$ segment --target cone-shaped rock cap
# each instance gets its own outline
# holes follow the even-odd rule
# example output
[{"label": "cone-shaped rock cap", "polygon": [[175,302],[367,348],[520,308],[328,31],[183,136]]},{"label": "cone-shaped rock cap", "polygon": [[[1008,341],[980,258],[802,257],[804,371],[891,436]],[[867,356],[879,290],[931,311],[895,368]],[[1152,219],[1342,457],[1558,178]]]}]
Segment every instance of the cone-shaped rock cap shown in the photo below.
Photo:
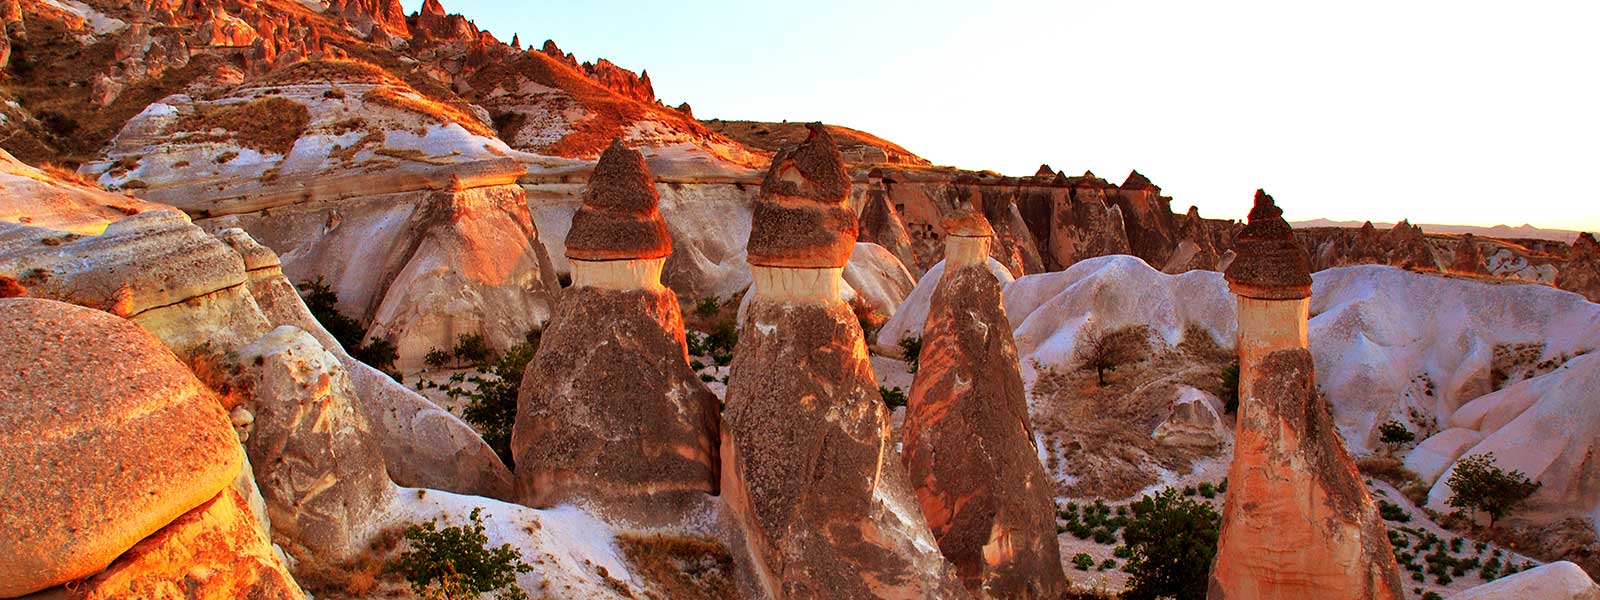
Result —
[{"label": "cone-shaped rock cap", "polygon": [[1149,179],[1136,170],[1132,170],[1120,188],[1131,190],[1152,190],[1159,191],[1160,188],[1152,183]]},{"label": "cone-shaped rock cap", "polygon": [[1225,276],[1234,292],[1242,296],[1263,299],[1285,300],[1309,297],[1312,284],[1308,257],[1293,236],[1293,231],[1270,196],[1258,189],[1248,223],[1239,233],[1235,242],[1236,258],[1228,267]]},{"label": "cone-shaped rock cap", "polygon": [[850,180],[840,153],[831,135],[819,124],[809,124],[809,136],[798,146],[780,151],[773,160],[754,206],[751,231],[747,247],[749,263],[753,266],[799,268],[841,268],[847,263],[857,236],[857,220],[854,213],[844,204],[850,189]]},{"label": "cone-shaped rock cap", "polygon": [[942,225],[945,232],[950,236],[984,238],[994,237],[994,231],[982,212],[968,207],[962,207],[943,219]]},{"label": "cone-shaped rock cap", "polygon": [[1052,177],[1056,174],[1048,164],[1041,164],[1035,174],[1036,177]]},{"label": "cone-shaped rock cap", "polygon": [[663,258],[671,253],[671,239],[658,208],[659,198],[650,173],[641,153],[623,146],[620,139],[616,139],[601,155],[588,184],[582,205],[574,216],[566,242],[566,256],[573,259],[599,261]]}]

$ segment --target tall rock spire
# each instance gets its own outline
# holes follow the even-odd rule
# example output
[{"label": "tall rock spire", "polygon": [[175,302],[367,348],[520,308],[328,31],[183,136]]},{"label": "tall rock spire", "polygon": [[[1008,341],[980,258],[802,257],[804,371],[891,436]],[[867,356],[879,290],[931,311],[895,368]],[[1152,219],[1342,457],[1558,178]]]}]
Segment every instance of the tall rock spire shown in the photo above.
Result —
[{"label": "tall rock spire", "polygon": [[717,489],[717,454],[718,401],[688,365],[684,326],[675,294],[660,284],[660,272],[671,247],[651,175],[641,155],[615,142],[601,155],[567,239],[567,255],[572,264],[573,286],[564,290],[523,379],[512,441],[518,499],[529,506],[545,507],[580,498],[608,513],[639,522],[670,519]]},{"label": "tall rock spire", "polygon": [[1325,401],[1316,393],[1313,365],[1306,338],[1311,283],[1309,262],[1272,198],[1258,189],[1248,223],[1235,240],[1236,257],[1224,275],[1238,299],[1238,346],[1240,358],[1240,403],[1218,554],[1212,570],[1208,596],[1213,600],[1321,598],[1402,599],[1398,567],[1377,509],[1331,421]]},{"label": "tall rock spire", "polygon": [[964,208],[946,220],[946,267],[933,294],[923,334],[922,362],[909,399],[903,432],[903,459],[924,513],[944,555],[955,565],[964,584],[974,595],[987,598],[1054,599],[1066,589],[1055,529],[1052,483],[1040,463],[1033,440],[1016,349],[1001,300],[1001,284],[988,267],[988,243],[994,233],[980,211]]},{"label": "tall rock spire", "polygon": [[967,595],[920,514],[891,440],[888,410],[881,400],[857,319],[838,294],[842,271],[856,238],[856,218],[844,204],[850,184],[837,148],[821,128],[814,125],[806,142],[775,157],[758,198],[748,245],[754,288],[739,333],[722,422],[722,495],[730,513],[743,532],[748,559],[767,598],[963,598]]}]

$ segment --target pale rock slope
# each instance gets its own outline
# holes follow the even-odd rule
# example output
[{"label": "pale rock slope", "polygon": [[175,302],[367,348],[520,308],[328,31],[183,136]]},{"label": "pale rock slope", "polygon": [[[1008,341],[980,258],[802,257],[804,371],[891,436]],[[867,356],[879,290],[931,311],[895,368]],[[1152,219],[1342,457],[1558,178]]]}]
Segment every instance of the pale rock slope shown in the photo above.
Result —
[{"label": "pale rock slope", "polygon": [[0,222],[20,224],[85,235],[98,235],[111,223],[129,215],[151,210],[173,210],[169,207],[121,194],[107,192],[99,188],[73,181],[23,163],[4,150],[0,148]]},{"label": "pale rock slope", "polygon": [[1578,565],[1565,561],[1557,561],[1471,588],[1449,597],[1449,600],[1600,600],[1600,587]]},{"label": "pale rock slope", "polygon": [[[871,340],[873,351],[898,356],[902,351],[899,346],[900,341],[908,337],[920,337],[926,320],[934,291],[944,272],[943,260],[933,265],[916,283],[887,322],[879,329],[875,338]],[[1004,265],[991,257],[988,264],[989,269],[1000,281],[1003,289],[1016,279]]]}]

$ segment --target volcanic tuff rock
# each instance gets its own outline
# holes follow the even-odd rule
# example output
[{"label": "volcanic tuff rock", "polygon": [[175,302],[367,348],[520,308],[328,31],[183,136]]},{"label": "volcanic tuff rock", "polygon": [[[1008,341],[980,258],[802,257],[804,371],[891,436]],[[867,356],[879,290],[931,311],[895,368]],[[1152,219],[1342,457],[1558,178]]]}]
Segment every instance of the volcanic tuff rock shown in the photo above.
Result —
[{"label": "volcanic tuff rock", "polygon": [[1600,242],[1596,241],[1594,234],[1585,232],[1574,241],[1566,264],[1562,266],[1560,273],[1555,282],[1556,287],[1581,294],[1593,302],[1600,302]]},{"label": "volcanic tuff rock", "polygon": [[865,200],[859,211],[857,241],[874,243],[888,250],[915,276],[920,276],[925,270],[917,261],[908,232],[893,204],[889,202],[889,195],[880,169],[874,169],[869,173]]},{"label": "volcanic tuff rock", "polygon": [[843,203],[850,190],[850,180],[832,136],[819,124],[812,124],[806,141],[793,148],[781,151],[773,160],[762,185],[761,194],[754,206],[751,234],[747,246],[748,260],[753,266],[798,268],[839,268],[847,262],[857,234],[857,216]]},{"label": "volcanic tuff rock", "polygon": [[160,342],[134,324],[101,311],[40,299],[0,299],[0,377],[0,389],[6,390],[6,402],[0,404],[0,504],[6,507],[6,518],[0,521],[0,597],[21,595],[95,574],[140,541],[226,489],[240,469],[242,454],[226,413],[213,395]]},{"label": "volcanic tuff rock", "polygon": [[1549,600],[1600,600],[1600,587],[1577,565],[1564,561],[1557,561],[1501,578],[1469,589],[1461,593],[1450,596],[1448,600],[1498,600],[1519,598]]},{"label": "volcanic tuff rock", "polygon": [[[934,293],[923,333],[922,361],[909,398],[903,431],[903,459],[924,513],[945,557],[954,564],[968,590],[981,597],[1052,599],[1066,589],[1056,537],[1053,484],[1042,468],[1036,451],[1016,350],[1001,301],[1001,283],[987,268],[987,251],[972,247],[974,256],[945,270]],[[961,251],[962,238],[988,239],[988,225],[979,214],[969,213],[967,218],[947,222],[952,253]]]},{"label": "volcanic tuff rock", "polygon": [[1473,275],[1489,275],[1486,262],[1481,252],[1475,236],[1471,232],[1460,236],[1453,253],[1453,258],[1448,270],[1455,273]]},{"label": "volcanic tuff rock", "polygon": [[0,221],[84,235],[99,235],[108,224],[132,214],[154,210],[173,210],[167,206],[140,200],[134,197],[106,192],[96,187],[71,181],[22,163],[0,148]]},{"label": "volcanic tuff rock", "polygon": [[[892,448],[887,410],[880,398],[855,315],[838,299],[839,273],[854,242],[854,215],[841,205],[848,186],[842,162],[826,131],[814,126],[806,142],[775,159],[757,207],[750,242],[755,285],[740,328],[721,427],[721,493],[729,512],[742,531],[749,562],[764,593],[775,598],[957,598],[966,596],[950,565],[938,553]],[[849,219],[834,217],[843,210]]]},{"label": "volcanic tuff rock", "polygon": [[641,155],[615,142],[601,157],[567,239],[575,286],[565,289],[522,382],[512,446],[518,473],[518,497],[529,506],[547,507],[582,498],[600,506],[627,511],[632,518],[659,517],[717,490],[717,400],[688,365],[684,326],[676,296],[658,283],[660,270],[671,243],[657,207],[657,193]]},{"label": "volcanic tuff rock", "polygon": [[351,560],[367,549],[366,534],[375,513],[389,502],[393,492],[376,436],[357,407],[360,401],[338,358],[307,333],[292,326],[281,326],[233,354],[229,388],[240,404],[254,416],[244,441],[273,526],[273,534],[288,553],[304,562],[336,564]]}]

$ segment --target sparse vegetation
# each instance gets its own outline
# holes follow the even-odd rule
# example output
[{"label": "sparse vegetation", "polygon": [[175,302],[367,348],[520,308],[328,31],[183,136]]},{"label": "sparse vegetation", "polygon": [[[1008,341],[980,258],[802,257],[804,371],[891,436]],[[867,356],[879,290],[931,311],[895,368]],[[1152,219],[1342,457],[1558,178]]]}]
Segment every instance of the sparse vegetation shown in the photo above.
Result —
[{"label": "sparse vegetation", "polygon": [[493,354],[483,335],[479,333],[458,335],[452,353],[457,360],[469,365],[481,365],[487,363]]},{"label": "sparse vegetation", "polygon": [[1148,350],[1148,343],[1140,330],[1132,328],[1114,332],[1091,331],[1081,336],[1073,356],[1080,370],[1096,372],[1098,385],[1106,385],[1106,373],[1122,365],[1140,360]]},{"label": "sparse vegetation", "polygon": [[879,386],[879,391],[885,405],[891,410],[898,407],[906,406],[908,401],[907,395],[903,389],[899,387],[891,387]]},{"label": "sparse vegetation", "polygon": [[1415,440],[1415,434],[1400,421],[1391,419],[1379,427],[1380,440],[1386,447],[1388,454],[1392,455],[1401,447]]},{"label": "sparse vegetation", "polygon": [[[471,374],[455,373],[446,385],[419,382],[419,387],[434,387],[443,389],[449,397],[466,397],[467,404],[461,411],[462,418],[481,432],[482,437],[508,467],[514,467],[514,458],[510,446],[511,434],[516,418],[517,400],[525,370],[537,351],[540,335],[537,331],[529,333],[523,341],[494,358],[493,362]],[[480,335],[458,337],[458,349],[465,340],[469,355],[478,356],[480,343],[482,353],[491,353]],[[447,354],[436,350],[429,353],[427,360],[446,360]]]},{"label": "sparse vegetation", "polygon": [[376,337],[364,341],[366,330],[359,322],[341,313],[337,308],[338,296],[319,275],[315,280],[302,281],[297,287],[302,298],[310,312],[324,328],[344,347],[351,357],[380,370],[399,380],[399,376],[393,371],[395,362],[398,358],[396,346],[388,340]]},{"label": "sparse vegetation", "polygon": [[664,598],[696,598],[712,600],[732,600],[738,597],[732,556],[724,545],[714,539],[663,535],[640,536],[622,534],[617,536],[617,544],[633,567],[633,572],[649,582]]},{"label": "sparse vegetation", "polygon": [[720,311],[720,303],[715,297],[708,297],[700,299],[694,306],[694,314],[699,317],[706,319],[715,318]]},{"label": "sparse vegetation", "polygon": [[1078,553],[1073,557],[1072,561],[1076,569],[1080,571],[1087,571],[1096,564],[1094,560],[1088,553]]},{"label": "sparse vegetation", "polygon": [[310,124],[309,110],[300,102],[277,96],[267,96],[246,102],[199,108],[196,113],[183,117],[176,125],[176,130],[204,133],[220,128],[229,132],[233,140],[241,146],[268,153],[287,155]]},{"label": "sparse vegetation", "polygon": [[410,545],[389,567],[404,576],[414,593],[426,600],[464,600],[492,592],[497,600],[526,600],[527,594],[516,585],[516,574],[531,572],[532,567],[523,562],[520,551],[508,544],[489,549],[480,507],[470,513],[468,525],[440,528],[435,521],[412,525],[403,534]]},{"label": "sparse vegetation", "polygon": [[1221,376],[1223,391],[1221,399],[1224,401],[1225,411],[1228,415],[1237,413],[1239,405],[1240,381],[1240,366],[1237,359],[1222,370]]},{"label": "sparse vegetation", "polygon": [[1447,503],[1454,508],[1486,513],[1489,517],[1489,527],[1493,528],[1496,522],[1514,509],[1540,488],[1542,484],[1531,480],[1521,471],[1506,471],[1497,466],[1493,452],[1467,456],[1456,463],[1454,470],[1447,482],[1453,493]]},{"label": "sparse vegetation", "polygon": [[904,359],[907,364],[907,372],[914,375],[918,372],[920,364],[920,356],[922,348],[922,338],[915,336],[908,336],[901,339],[898,344],[904,352]]},{"label": "sparse vegetation", "polygon": [[1155,599],[1160,597],[1201,598],[1206,595],[1209,569],[1216,552],[1222,517],[1209,504],[1181,496],[1177,490],[1167,489],[1155,495],[1145,496],[1131,505],[1133,516],[1126,524],[1122,537],[1131,554],[1122,568],[1131,575],[1127,589],[1121,597],[1133,600]]}]

